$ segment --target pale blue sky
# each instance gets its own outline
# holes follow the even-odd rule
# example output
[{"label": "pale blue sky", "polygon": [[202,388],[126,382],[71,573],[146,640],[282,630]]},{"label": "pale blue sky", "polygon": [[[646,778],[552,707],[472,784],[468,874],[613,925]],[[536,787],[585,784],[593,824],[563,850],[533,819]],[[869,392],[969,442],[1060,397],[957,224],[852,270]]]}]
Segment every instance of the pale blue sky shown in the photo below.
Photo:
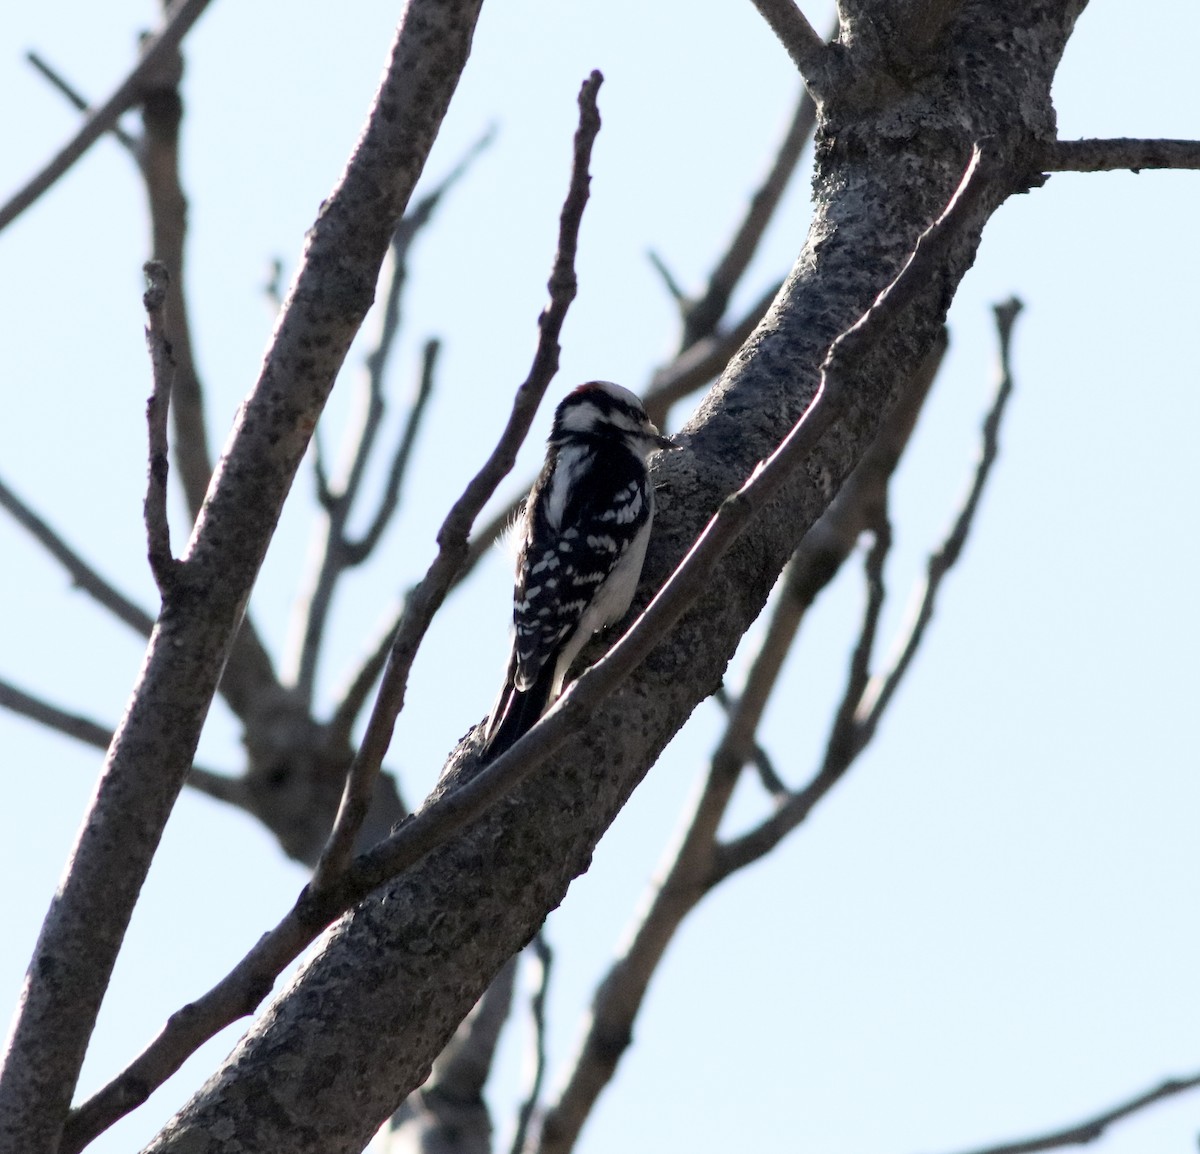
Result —
[{"label": "pale blue sky", "polygon": [[[1200,1069],[1196,704],[1195,528],[1200,177],[1193,173],[1060,175],[997,213],[950,315],[952,349],[898,483],[889,627],[897,626],[925,551],[940,538],[968,475],[995,366],[990,304],[1016,292],[1028,305],[1016,333],[1017,384],[999,466],[962,565],[949,579],[925,647],[874,746],[799,834],[769,860],[726,884],[685,926],[653,988],[628,1056],[583,1137],[580,1153],[815,1149],[830,1154],[956,1151],[1070,1122],[1168,1076]],[[488,1],[468,69],[428,168],[436,179],[491,122],[501,133],[416,250],[391,414],[401,411],[426,336],[444,338],[441,384],[400,519],[371,571],[345,583],[321,674],[326,700],[398,593],[425,568],[444,509],[488,449],[530,358],[566,175],[578,84],[594,66],[607,75],[579,263],[581,290],[566,327],[557,395],[582,378],[609,377],[639,390],[674,342],[673,310],[644,255],[653,246],[687,286],[698,285],[750,194],[789,115],[798,82],[750,3]],[[188,289],[216,443],[254,377],[273,319],[261,290],[272,257],[293,268],[305,232],[360,129],[401,6],[368,0],[340,7],[216,2],[187,42],[185,178],[192,205]],[[47,197],[0,237],[5,420],[0,427],[0,473],[123,589],[153,607],[141,528],[146,370],[140,301],[145,222],[140,185],[123,151],[105,140]],[[305,876],[251,820],[185,794],[146,886],[83,1076],[89,1092],[144,1046],[170,1012],[211,985],[288,906]],[[1055,86],[1062,136],[1200,136],[1194,57],[1200,11],[1192,0],[1096,2],[1083,16]],[[705,705],[639,790],[548,927],[558,957],[551,1003],[551,1078],[569,1053],[585,1007],[714,743],[719,717]],[[0,1012],[6,1017],[92,787],[99,755],[0,713],[0,869],[4,877]],[[111,724],[120,714],[142,654],[138,639],[108,621],[2,516],[5,598],[0,620],[0,675]],[[145,0],[90,6],[49,1],[10,10],[0,25],[1,196],[69,135],[76,117],[21,60],[36,47],[95,99],[110,91],[156,7]],[[499,554],[451,602],[423,650],[389,763],[418,800],[456,739],[490,706],[504,657],[509,577]],[[862,592],[851,568],[809,621],[761,737],[791,783],[809,774],[842,679]],[[311,483],[303,474],[253,599],[255,617],[278,654],[308,538]],[[139,1148],[234,1043],[230,1030],[94,1149],[102,1154]],[[1200,1118],[1196,1096],[1113,1131],[1103,1154],[1193,1149]],[[804,240],[809,192],[802,172],[739,299],[746,303],[786,271]],[[218,704],[200,750],[207,765],[238,767],[236,731]],[[355,353],[330,410],[325,437],[333,446],[354,382]],[[507,492],[528,481],[549,419],[545,414]],[[746,789],[734,820],[751,821],[763,803]],[[509,1069],[519,1062],[524,1024],[505,1040]],[[804,9],[824,29],[826,3]]]}]

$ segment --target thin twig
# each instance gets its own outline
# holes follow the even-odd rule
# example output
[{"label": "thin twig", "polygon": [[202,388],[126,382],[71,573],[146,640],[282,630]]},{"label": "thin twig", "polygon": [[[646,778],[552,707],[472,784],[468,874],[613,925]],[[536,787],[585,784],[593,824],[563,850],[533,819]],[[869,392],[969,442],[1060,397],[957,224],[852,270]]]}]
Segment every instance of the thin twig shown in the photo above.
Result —
[{"label": "thin twig", "polygon": [[1200,169],[1200,140],[1115,138],[1103,139],[1059,140],[1048,145],[1041,160],[1041,169],[1051,172],[1062,171],[1091,172],[1129,169],[1136,173],[1144,169]]},{"label": "thin twig", "polygon": [[752,333],[768,310],[781,286],[775,283],[759,298],[733,326],[726,330],[716,330],[681,350],[674,360],[654,372],[648,388],[643,395],[646,410],[651,419],[662,428],[669,409],[675,402],[704,385],[722,372],[734,354]]},{"label": "thin twig", "polygon": [[159,32],[145,44],[138,63],[108,99],[88,116],[70,142],[0,208],[0,231],[29,207],[81,158],[93,143],[112,128],[121,115],[141,99],[146,78],[155,74],[168,55],[173,52],[208,5],[211,0],[181,0]]},{"label": "thin twig", "polygon": [[[26,52],[26,60],[33,67],[61,94],[68,100],[76,110],[88,114],[92,111],[90,104],[74,86],[35,51]],[[136,152],[137,141],[125,131],[118,122],[114,122],[109,130],[127,151]]]},{"label": "thin twig", "polygon": [[[716,377],[761,321],[781,287],[775,283],[760,297],[730,329],[717,331],[718,314],[708,333],[685,332],[680,351],[670,363],[655,371],[642,396],[648,414],[655,423],[663,427],[670,406]],[[710,279],[706,297],[713,293],[713,285],[725,286],[731,294],[737,278],[736,264],[745,257],[767,224],[795,162],[797,142],[803,134],[802,101],[762,187],[754,194],[746,217]],[[403,604],[381,639],[349,681],[334,716],[340,731],[350,731],[386,661],[392,635],[398,627]],[[456,585],[468,577],[515,520],[529,486],[522,487],[522,495],[509,502],[486,525],[471,535],[468,557],[455,580]],[[656,252],[647,254],[676,302],[686,302],[686,294]]]},{"label": "thin twig", "polygon": [[734,291],[756,253],[761,240],[777,209],[806,144],[812,135],[816,120],[816,104],[808,90],[802,86],[791,121],[764,180],[751,197],[746,213],[713,271],[704,294],[688,306],[684,318],[683,347],[689,348],[702,338],[712,333],[723,316]]},{"label": "thin twig", "polygon": [[59,708],[21,690],[7,681],[0,680],[0,705],[20,715],[35,721],[44,726],[102,750],[107,748],[112,738],[112,730],[82,716]]},{"label": "thin twig", "polygon": [[1200,1073],[1183,1078],[1169,1079],[1157,1086],[1089,1119],[1058,1131],[1035,1137],[976,1150],[970,1154],[1029,1154],[1067,1146],[1088,1144],[1102,1137],[1110,1126],[1164,1100],[1200,1087]]},{"label": "thin twig", "polygon": [[[746,757],[750,764],[754,765],[764,789],[772,796],[786,796],[790,791],[780,776],[766,750],[760,745],[755,737],[751,734],[751,744]],[[728,717],[732,718],[741,698],[734,700],[722,684],[713,695],[713,700],[722,707]],[[775,642],[769,628],[768,634],[756,657],[756,664],[766,648]],[[774,684],[774,680],[766,691],[768,695]]]},{"label": "thin twig", "polygon": [[668,294],[676,304],[683,308],[687,305],[689,299],[687,294],[661,255],[655,249],[649,249],[646,254],[647,258],[659,276]]},{"label": "thin twig", "polygon": [[827,46],[809,22],[794,0],[752,0],[754,5],[785,48],[807,85],[818,95],[824,82],[828,61]]},{"label": "thin twig", "polygon": [[[43,726],[99,749],[106,750],[112,739],[112,729],[87,718],[52,705],[40,698],[27,693],[7,681],[0,679],[0,705],[16,714],[37,722]],[[189,772],[188,785],[209,796],[245,808],[245,793],[241,780],[194,765]]]},{"label": "thin twig", "polygon": [[373,792],[374,782],[404,702],[409,672],[418,647],[467,556],[468,538],[473,521],[505,475],[510,471],[541,400],[558,367],[560,332],[577,287],[574,265],[582,216],[588,197],[590,156],[601,123],[595,98],[604,77],[594,70],[582,86],[578,100],[580,110],[569,189],[561,211],[558,245],[548,285],[550,301],[538,319],[539,339],[530,373],[517,390],[509,420],[493,452],[454,505],[437,534],[439,550],[423,579],[406,599],[405,611],[394,641],[366,733],[349,770],[342,802],[328,842],[314,874],[313,889],[319,892],[345,871]]},{"label": "thin twig", "polygon": [[386,411],[384,382],[388,363],[400,332],[402,291],[407,279],[408,255],[415,241],[430,221],[446,193],[458,182],[494,138],[496,129],[490,128],[471,147],[441,182],[406,213],[393,233],[387,275],[382,286],[383,303],[378,339],[365,360],[361,425],[352,432],[346,451],[345,479],[335,492],[330,481],[320,440],[315,438],[313,457],[317,498],[327,515],[319,529],[321,539],[315,554],[318,559],[306,593],[297,603],[293,620],[294,649],[286,664],[294,666],[288,678],[304,701],[312,701],[319,657],[336,586],[346,569],[363,562],[375,547],[398,506],[399,494],[406,467],[430,394],[436,349],[427,344],[420,390],[411,409],[380,508],[364,538],[355,543],[348,539],[347,528]]},{"label": "thin twig", "polygon": [[925,629],[932,617],[941,582],[960,557],[972,525],[983,492],[999,451],[999,430],[1013,387],[1010,354],[1012,328],[1023,305],[1017,298],[995,307],[999,343],[1000,375],[994,400],[983,424],[980,454],[972,482],[950,532],[940,547],[928,560],[925,582],[916,599],[916,608],[907,631],[886,671],[874,677],[864,693],[857,719],[860,741],[865,743],[870,740],[881,717],[919,647]]},{"label": "thin twig", "polygon": [[872,528],[874,540],[864,562],[867,596],[859,637],[852,655],[846,686],[829,735],[821,776],[845,773],[862,747],[862,738],[856,723],[857,711],[870,678],[870,669],[879,622],[886,594],[884,568],[892,543],[891,524],[885,507],[879,511]]},{"label": "thin twig", "polygon": [[154,618],[122,594],[102,577],[36,513],[0,479],[0,505],[47,550],[50,555],[64,567],[75,586],[81,589],[125,624],[144,637],[149,637],[154,627]]},{"label": "thin twig", "polygon": [[422,367],[417,391],[409,411],[404,430],[393,458],[390,472],[379,507],[371,524],[359,540],[345,542],[347,565],[359,565],[372,553],[398,506],[400,489],[429,401],[433,394],[434,376],[441,343],[435,338],[427,341],[422,352]]},{"label": "thin twig", "polygon": [[175,364],[170,345],[165,333],[164,309],[169,275],[165,265],[157,261],[149,261],[143,267],[149,285],[142,298],[147,315],[146,340],[151,362],[153,383],[146,410],[149,446],[148,480],[144,508],[150,566],[163,597],[168,596],[176,576],[177,564],[172,552],[167,507],[167,485],[169,466],[167,428],[170,393]]},{"label": "thin twig", "polygon": [[744,834],[720,845],[712,880],[714,886],[730,874],[763,857],[802,822],[844,774],[873,737],[884,712],[911,663],[928,621],[932,618],[936,594],[942,578],[960,554],[997,450],[998,429],[1012,384],[1008,355],[1012,324],[1021,305],[1015,299],[996,307],[1001,350],[1002,375],[997,395],[985,421],[981,458],[967,499],[946,542],[929,561],[929,575],[917,615],[887,673],[871,677],[862,688],[850,724],[846,723],[846,710],[853,704],[847,694],[840,712],[841,721],[830,738],[822,766],[809,784],[786,799],[769,818]]},{"label": "thin twig", "polygon": [[529,1089],[518,1111],[516,1128],[510,1150],[512,1154],[522,1154],[525,1148],[530,1126],[538,1106],[546,1065],[546,1003],[553,960],[553,953],[543,932],[539,932],[531,943],[533,952],[538,962],[538,975],[530,1006],[533,1031],[533,1058],[531,1079]]}]

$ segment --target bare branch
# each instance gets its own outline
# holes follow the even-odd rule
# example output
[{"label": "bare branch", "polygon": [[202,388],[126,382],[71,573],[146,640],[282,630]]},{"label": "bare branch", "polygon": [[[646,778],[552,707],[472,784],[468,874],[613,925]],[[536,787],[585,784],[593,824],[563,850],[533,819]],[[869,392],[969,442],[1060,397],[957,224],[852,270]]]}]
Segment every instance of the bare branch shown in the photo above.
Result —
[{"label": "bare branch", "polygon": [[601,125],[595,99],[603,77],[594,70],[579,93],[580,122],[575,135],[573,164],[568,192],[561,212],[558,246],[548,286],[551,299],[539,318],[539,339],[530,373],[518,389],[509,420],[493,452],[454,505],[437,534],[439,551],[423,579],[406,599],[405,610],[391,649],[374,709],[362,742],[348,773],[345,792],[334,828],[314,875],[313,888],[319,892],[345,871],[361,823],[366,814],[377,774],[404,701],[409,670],[425,632],[467,556],[468,535],[475,519],[501,479],[510,471],[539,404],[558,367],[560,331],[577,286],[574,264],[582,215],[588,199],[590,152]]},{"label": "bare branch", "polygon": [[845,379],[853,363],[897,318],[918,291],[960,222],[972,212],[996,173],[977,145],[961,180],[946,208],[921,236],[901,271],[857,322],[833,341],[823,363],[820,383],[809,405],[775,451],[757,467],[738,491],[726,498],[667,582],[625,634],[569,687],[542,720],[495,760],[438,797],[438,805],[418,812],[383,842],[354,861],[342,885],[375,887],[424,855],[427,845],[439,844],[518,784],[584,725],[601,702],[648,656],[659,640],[702,593],[717,562],[759,510],[775,496],[837,416],[845,395]]},{"label": "bare branch", "polygon": [[152,369],[152,391],[147,403],[149,454],[148,480],[144,508],[150,566],[163,597],[168,596],[174,583],[178,564],[172,554],[167,507],[167,485],[169,465],[167,431],[170,392],[175,365],[170,345],[166,337],[163,313],[169,275],[165,266],[155,260],[144,265],[148,286],[142,298],[147,315],[146,338]]},{"label": "bare branch", "polygon": [[886,592],[883,576],[886,559],[891,547],[892,533],[886,510],[881,510],[873,525],[874,541],[865,559],[864,567],[867,589],[867,599],[857,643],[853,652],[846,686],[828,739],[821,777],[835,773],[839,775],[849,768],[862,746],[856,720],[857,711],[870,678],[870,668],[878,626]]},{"label": "bare branch", "polygon": [[0,505],[48,551],[66,570],[74,584],[111,612],[118,619],[143,636],[148,638],[154,626],[154,618],[117,590],[102,577],[38,515],[0,479]]},{"label": "bare branch", "polygon": [[510,1149],[512,1154],[521,1154],[525,1149],[531,1123],[539,1102],[546,1064],[546,999],[550,981],[553,953],[542,931],[533,938],[532,948],[538,963],[539,972],[530,1007],[533,1031],[533,1057],[530,1087],[519,1109],[516,1128]]},{"label": "bare branch", "polygon": [[[112,730],[80,715],[69,712],[25,692],[0,678],[0,705],[39,724],[102,750],[107,748],[112,738]],[[246,809],[245,792],[240,780],[193,765],[186,784],[211,797]]]},{"label": "bare branch", "polygon": [[0,679],[0,705],[20,715],[36,721],[42,725],[100,749],[106,749],[112,737],[112,730],[84,717],[61,709],[23,691],[6,681]]},{"label": "bare branch", "polygon": [[705,293],[686,309],[682,346],[686,349],[713,332],[725,312],[734,290],[747,269],[780,202],[805,146],[812,135],[816,120],[816,104],[808,90],[802,87],[790,124],[763,182],[752,196],[745,216],[711,275]]},{"label": "bare branch", "polygon": [[[90,104],[74,86],[35,51],[30,51],[26,53],[26,61],[33,67],[80,112],[90,114],[92,110]],[[126,132],[118,122],[114,122],[110,129],[114,136],[127,151],[136,152],[138,142]]]},{"label": "bare branch", "polygon": [[393,459],[389,476],[380,505],[370,527],[359,540],[346,542],[347,565],[360,565],[375,548],[398,506],[400,489],[424,415],[433,392],[434,375],[441,342],[431,338],[425,344],[422,357],[422,367],[417,392],[410,408],[405,427]]},{"label": "bare branch", "polygon": [[745,315],[730,329],[713,333],[684,348],[670,363],[655,371],[644,397],[647,414],[661,427],[672,404],[716,377],[722,372],[732,356],[751,334],[766,313],[779,290],[780,285],[773,285],[747,311]]},{"label": "bare branch", "polygon": [[1042,170],[1053,172],[1058,171],[1093,172],[1128,169],[1136,173],[1144,169],[1200,169],[1200,141],[1192,140],[1117,138],[1103,139],[1058,140],[1047,146],[1041,161]]},{"label": "bare branch", "polygon": [[210,483],[213,467],[204,409],[203,390],[193,352],[184,274],[188,206],[181,180],[179,162],[183,106],[178,87],[182,72],[182,58],[176,53],[164,62],[164,71],[153,88],[144,93],[142,109],[144,132],[138,158],[150,215],[152,259],[165,265],[169,274],[165,314],[166,334],[175,357],[176,369],[171,390],[175,467],[193,524],[198,516]]},{"label": "bare branch", "polygon": [[1015,299],[995,308],[1000,339],[1002,375],[996,398],[985,421],[981,457],[969,495],[948,539],[929,562],[924,597],[899,653],[886,674],[874,676],[863,685],[855,706],[848,691],[839,713],[839,720],[828,743],[822,767],[807,786],[789,797],[761,825],[721,845],[711,881],[715,885],[732,873],[761,858],[807,818],[808,814],[842,776],[876,733],[877,725],[917,650],[926,625],[932,617],[935,597],[942,578],[960,555],[983,488],[997,451],[998,426],[1012,385],[1008,355],[1012,324],[1021,306]]},{"label": "bare branch", "polygon": [[[312,701],[318,659],[335,588],[345,568],[362,563],[374,548],[397,508],[400,486],[431,390],[438,342],[425,346],[425,369],[381,505],[366,536],[358,542],[349,541],[346,529],[385,413],[384,376],[400,327],[400,304],[407,277],[408,253],[417,237],[427,225],[444,196],[465,173],[473,161],[494,140],[495,128],[490,128],[470,148],[445,178],[404,216],[393,233],[390,247],[391,261],[383,292],[382,318],[377,342],[366,358],[361,426],[353,433],[347,449],[348,464],[345,479],[337,493],[332,490],[319,439],[315,440],[313,460],[318,500],[328,516],[321,528],[315,570],[306,593],[298,601],[294,615],[293,634],[296,639],[288,664],[295,667],[289,678],[304,701]],[[368,688],[378,674],[378,668],[369,679]]]},{"label": "bare branch", "polygon": [[999,428],[1013,387],[1010,358],[1010,343],[1013,324],[1022,307],[1020,300],[1014,298],[995,307],[1000,353],[1000,377],[993,403],[984,421],[980,454],[972,483],[951,531],[937,552],[929,558],[924,588],[920,592],[907,632],[886,672],[874,677],[864,693],[858,715],[859,740],[864,744],[870,740],[881,717],[919,646],[925,629],[931,619],[941,582],[957,561],[965,545],[985,486],[998,453]]},{"label": "bare branch", "polygon": [[1200,1087],[1200,1073],[1183,1078],[1169,1079],[1152,1089],[1093,1117],[1062,1130],[1031,1138],[972,1151],[971,1154],[1035,1154],[1040,1151],[1090,1143],[1102,1137],[1110,1126],[1164,1100]]},{"label": "bare branch", "polygon": [[794,0],[752,0],[754,5],[783,45],[808,86],[819,91],[825,79],[828,61],[827,46],[806,18]]},{"label": "bare branch", "polygon": [[[747,755],[747,761],[754,765],[764,789],[772,796],[784,796],[790,792],[778,773],[768,753],[751,733],[751,746]],[[758,651],[747,682],[747,693],[753,684],[756,696],[761,696],[760,714],[774,685],[774,679],[764,687],[754,686],[753,673],[767,653],[780,643],[773,627],[775,622],[774,618]],[[727,716],[731,718],[743,698],[733,699],[722,684],[713,695],[713,700],[723,708]],[[781,663],[774,669],[777,676]]]},{"label": "bare branch", "polygon": [[663,258],[655,249],[647,250],[647,257],[653,267],[658,274],[668,294],[676,304],[686,311],[688,296]]},{"label": "bare branch", "polygon": [[[181,182],[179,138],[184,107],[178,89],[182,74],[182,58],[177,49],[163,55],[159,67],[145,78],[141,95],[144,132],[137,156],[150,214],[152,259],[165,265],[169,276],[164,313],[165,334],[176,365],[170,390],[170,407],[174,434],[172,447],[175,470],[193,524],[198,517],[212,477],[213,465],[204,407],[204,393],[193,351],[184,275],[188,204]],[[245,612],[222,676],[220,691],[236,715],[245,720],[264,696],[280,689],[273,666],[250,615]]]},{"label": "bare branch", "polygon": [[[301,262],[257,378],[243,404],[184,560],[189,612],[161,615],[71,855],[70,864],[41,929],[0,1072],[0,1130],[11,1147],[32,1152],[56,1148],[86,1048],[128,921],[170,813],[187,777],[202,726],[283,504],[339,369],[366,312],[396,221],[402,216],[465,64],[479,11],[479,0],[410,0],[404,10],[366,126],[340,179],[307,235]],[[173,12],[196,14],[197,0],[186,0]]]},{"label": "bare branch", "polygon": [[46,191],[105,133],[112,129],[121,115],[141,99],[146,79],[154,75],[206,8],[210,0],[181,0],[160,30],[144,46],[139,61],[109,99],[90,114],[71,141],[38,173],[32,178],[0,208],[0,230],[7,226]]}]

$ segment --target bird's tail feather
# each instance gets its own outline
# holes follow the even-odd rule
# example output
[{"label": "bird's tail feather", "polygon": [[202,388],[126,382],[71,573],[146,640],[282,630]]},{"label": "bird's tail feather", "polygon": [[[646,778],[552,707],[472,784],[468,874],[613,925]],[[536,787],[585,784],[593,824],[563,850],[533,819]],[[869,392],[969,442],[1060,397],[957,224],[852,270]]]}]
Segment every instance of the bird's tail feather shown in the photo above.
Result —
[{"label": "bird's tail feather", "polygon": [[551,661],[545,664],[534,682],[525,690],[518,690],[509,679],[490,717],[480,757],[483,762],[491,761],[502,754],[535,725],[551,704],[550,694],[553,687],[555,662]]}]

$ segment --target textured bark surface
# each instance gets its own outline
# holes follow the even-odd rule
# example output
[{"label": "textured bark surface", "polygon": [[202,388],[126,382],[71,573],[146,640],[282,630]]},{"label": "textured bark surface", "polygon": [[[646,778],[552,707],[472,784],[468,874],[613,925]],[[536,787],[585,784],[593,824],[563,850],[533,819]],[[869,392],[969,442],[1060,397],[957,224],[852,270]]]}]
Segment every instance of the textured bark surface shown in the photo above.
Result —
[{"label": "textured bark surface", "polygon": [[[902,266],[920,233],[940,213],[961,177],[974,144],[981,141],[999,173],[967,226],[946,248],[940,271],[852,370],[851,398],[795,480],[726,555],[704,596],[580,736],[502,804],[343,919],[287,990],[276,999],[219,1071],[150,1146],[156,1152],[274,1151],[357,1152],[403,1097],[422,1082],[438,1052],[508,957],[528,941],[589,861],[600,837],[656,757],[698,703],[715,689],[740,638],[759,612],[785,562],[869,446],[899,383],[909,380],[938,338],[951,297],[974,256],[985,220],[1007,196],[1038,183],[1037,159],[1055,131],[1050,82],[1083,0],[979,0],[961,5],[947,23],[945,5],[923,4],[920,44],[903,52],[865,16],[883,6],[865,3],[848,12],[819,123],[813,223],[806,244],[772,309],[684,432],[685,449],[659,461],[656,535],[646,567],[642,596],[662,583],[717,507],[785,435],[814,394],[821,360],[833,338],[853,324]],[[469,742],[454,753],[441,789],[472,769]]]},{"label": "textured bark surface", "polygon": [[338,187],[321,210],[259,380],[242,408],[179,571],[179,579],[162,609],[129,705],[109,750],[102,779],[34,952],[0,1080],[0,1148],[31,1154],[54,1154],[91,1030],[132,910],[166,822],[187,773],[223,665],[288,490],[346,351],[373,299],[378,272],[393,231],[422,169],[467,56],[481,0],[414,0],[409,4],[374,112]]}]

